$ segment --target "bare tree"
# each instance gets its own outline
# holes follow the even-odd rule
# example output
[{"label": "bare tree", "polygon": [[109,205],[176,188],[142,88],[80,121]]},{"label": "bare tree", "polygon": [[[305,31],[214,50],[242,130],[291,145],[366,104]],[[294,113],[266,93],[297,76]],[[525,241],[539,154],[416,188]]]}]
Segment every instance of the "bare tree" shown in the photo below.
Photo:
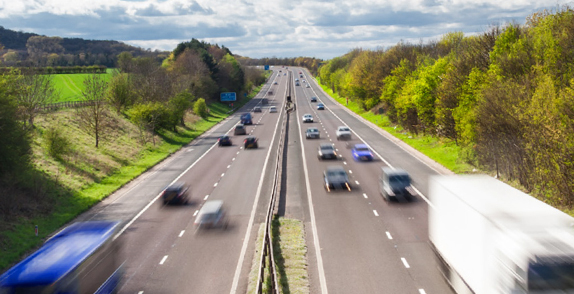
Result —
[{"label": "bare tree", "polygon": [[24,119],[24,124],[28,123],[30,127],[34,127],[34,120],[40,111],[40,107],[45,104],[49,103],[55,99],[59,94],[53,85],[52,76],[48,75],[31,74],[22,76],[22,78],[18,80],[18,87],[20,90],[16,96],[21,115]]},{"label": "bare tree", "polygon": [[82,97],[85,101],[90,102],[88,106],[77,108],[77,115],[80,128],[95,138],[95,147],[98,148],[100,140],[104,138],[109,130],[113,127],[114,120],[110,115],[106,97],[107,83],[100,75],[94,74],[91,75],[84,81],[85,89],[82,93]]}]

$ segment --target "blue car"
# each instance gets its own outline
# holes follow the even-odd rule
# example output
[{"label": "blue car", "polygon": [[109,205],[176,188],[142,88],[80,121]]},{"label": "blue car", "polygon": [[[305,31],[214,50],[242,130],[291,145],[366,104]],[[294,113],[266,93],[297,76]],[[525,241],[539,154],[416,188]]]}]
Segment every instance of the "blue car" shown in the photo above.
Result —
[{"label": "blue car", "polygon": [[320,103],[318,104],[317,105],[317,110],[324,110],[325,108],[324,104]]},{"label": "blue car", "polygon": [[352,154],[354,159],[360,161],[372,161],[374,158],[372,153],[368,146],[365,144],[355,144],[352,149]]}]

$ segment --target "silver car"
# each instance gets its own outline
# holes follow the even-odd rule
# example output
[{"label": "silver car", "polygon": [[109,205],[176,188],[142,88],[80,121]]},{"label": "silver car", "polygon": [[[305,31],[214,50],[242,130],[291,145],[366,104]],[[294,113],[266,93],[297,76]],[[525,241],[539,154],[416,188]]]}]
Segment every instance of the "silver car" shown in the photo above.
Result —
[{"label": "silver car", "polygon": [[228,220],[225,214],[223,207],[223,200],[211,200],[204,203],[197,215],[194,223],[196,226],[196,230],[214,228],[221,228],[226,229],[228,225]]},{"label": "silver car", "polygon": [[302,121],[305,123],[309,122],[313,122],[313,118],[311,114],[304,114],[302,118]]},{"label": "silver car", "polygon": [[316,139],[320,138],[320,133],[318,129],[316,128],[308,128],[306,131],[306,138],[309,139]]}]

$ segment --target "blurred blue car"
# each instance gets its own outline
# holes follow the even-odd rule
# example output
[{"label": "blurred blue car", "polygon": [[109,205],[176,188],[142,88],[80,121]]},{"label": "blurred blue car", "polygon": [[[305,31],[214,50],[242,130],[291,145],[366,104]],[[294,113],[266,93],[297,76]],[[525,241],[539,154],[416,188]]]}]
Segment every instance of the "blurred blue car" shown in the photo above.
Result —
[{"label": "blurred blue car", "polygon": [[374,158],[372,153],[368,146],[365,144],[355,144],[352,149],[352,155],[355,160],[362,161],[372,161]]},{"label": "blurred blue car", "polygon": [[317,105],[317,110],[324,110],[325,108],[324,104],[320,103],[318,104]]}]

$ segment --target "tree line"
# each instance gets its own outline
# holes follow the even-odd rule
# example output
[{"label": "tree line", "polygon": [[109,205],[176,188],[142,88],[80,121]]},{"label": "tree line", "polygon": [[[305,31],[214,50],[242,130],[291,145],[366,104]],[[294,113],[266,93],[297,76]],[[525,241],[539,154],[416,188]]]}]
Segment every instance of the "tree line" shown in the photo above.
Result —
[{"label": "tree line", "polygon": [[147,50],[122,43],[122,42],[107,40],[87,40],[79,38],[67,38],[43,36],[32,33],[18,32],[0,27],[0,60],[5,66],[16,67],[58,67],[87,66],[98,65],[110,67],[114,67],[117,60],[117,56],[123,52],[129,52],[136,57],[147,57],[154,58],[158,61],[164,60],[169,52]]},{"label": "tree line", "polygon": [[329,60],[319,68],[318,75],[322,83],[341,95],[358,102],[364,109],[384,113],[393,123],[414,134],[426,134],[452,141],[463,148],[462,158],[473,164],[492,171],[509,180],[515,180],[531,192],[541,196],[553,204],[570,206],[574,204],[574,103],[574,10],[566,6],[553,11],[543,10],[529,16],[524,25],[512,24],[492,26],[481,34],[465,36],[460,32],[447,33],[439,40],[417,45],[403,42],[389,48],[374,50],[355,49],[342,56]]},{"label": "tree line", "polygon": [[[65,74],[96,73],[94,74],[101,73],[107,73],[107,67],[102,65],[93,65],[89,66],[71,66],[43,67],[22,67],[18,70],[23,74]],[[0,73],[7,73],[11,71],[12,67],[0,67]]]},{"label": "tree line", "polygon": [[[208,118],[208,101],[218,101],[220,92],[237,91],[240,98],[256,85],[262,84],[266,78],[263,70],[241,66],[230,51],[226,48],[198,41],[194,39],[175,49],[162,63],[151,57],[135,57],[129,52],[121,53],[118,58],[118,69],[107,82],[101,74],[92,74],[84,82],[84,89],[81,96],[84,101],[89,101],[88,106],[76,108],[76,119],[81,129],[93,138],[93,143],[97,148],[105,141],[110,129],[115,127],[118,116],[126,117],[140,129],[140,137],[142,144],[151,143],[155,144],[155,135],[164,130],[177,132],[177,126],[184,126],[184,116],[191,111],[204,118]],[[10,71],[0,73],[0,154],[0,195],[10,194],[10,189],[17,190],[20,184],[26,185],[29,181],[14,181],[27,170],[33,169],[30,157],[32,132],[35,119],[40,113],[41,106],[54,100],[58,95],[58,91],[54,86],[51,75],[30,71],[25,72],[13,67]],[[73,139],[63,130],[48,130],[45,135],[49,143],[48,150],[51,156],[62,159],[62,154],[66,152],[66,143]],[[10,208],[15,205],[12,201],[2,201],[10,198],[0,197],[0,214],[7,216]]]},{"label": "tree line", "polygon": [[257,59],[246,57],[239,57],[238,59],[242,65],[259,65],[288,66],[292,66],[305,67],[314,75],[318,75],[318,69],[324,60],[311,57],[282,58],[273,57],[267,58],[261,58]]}]

